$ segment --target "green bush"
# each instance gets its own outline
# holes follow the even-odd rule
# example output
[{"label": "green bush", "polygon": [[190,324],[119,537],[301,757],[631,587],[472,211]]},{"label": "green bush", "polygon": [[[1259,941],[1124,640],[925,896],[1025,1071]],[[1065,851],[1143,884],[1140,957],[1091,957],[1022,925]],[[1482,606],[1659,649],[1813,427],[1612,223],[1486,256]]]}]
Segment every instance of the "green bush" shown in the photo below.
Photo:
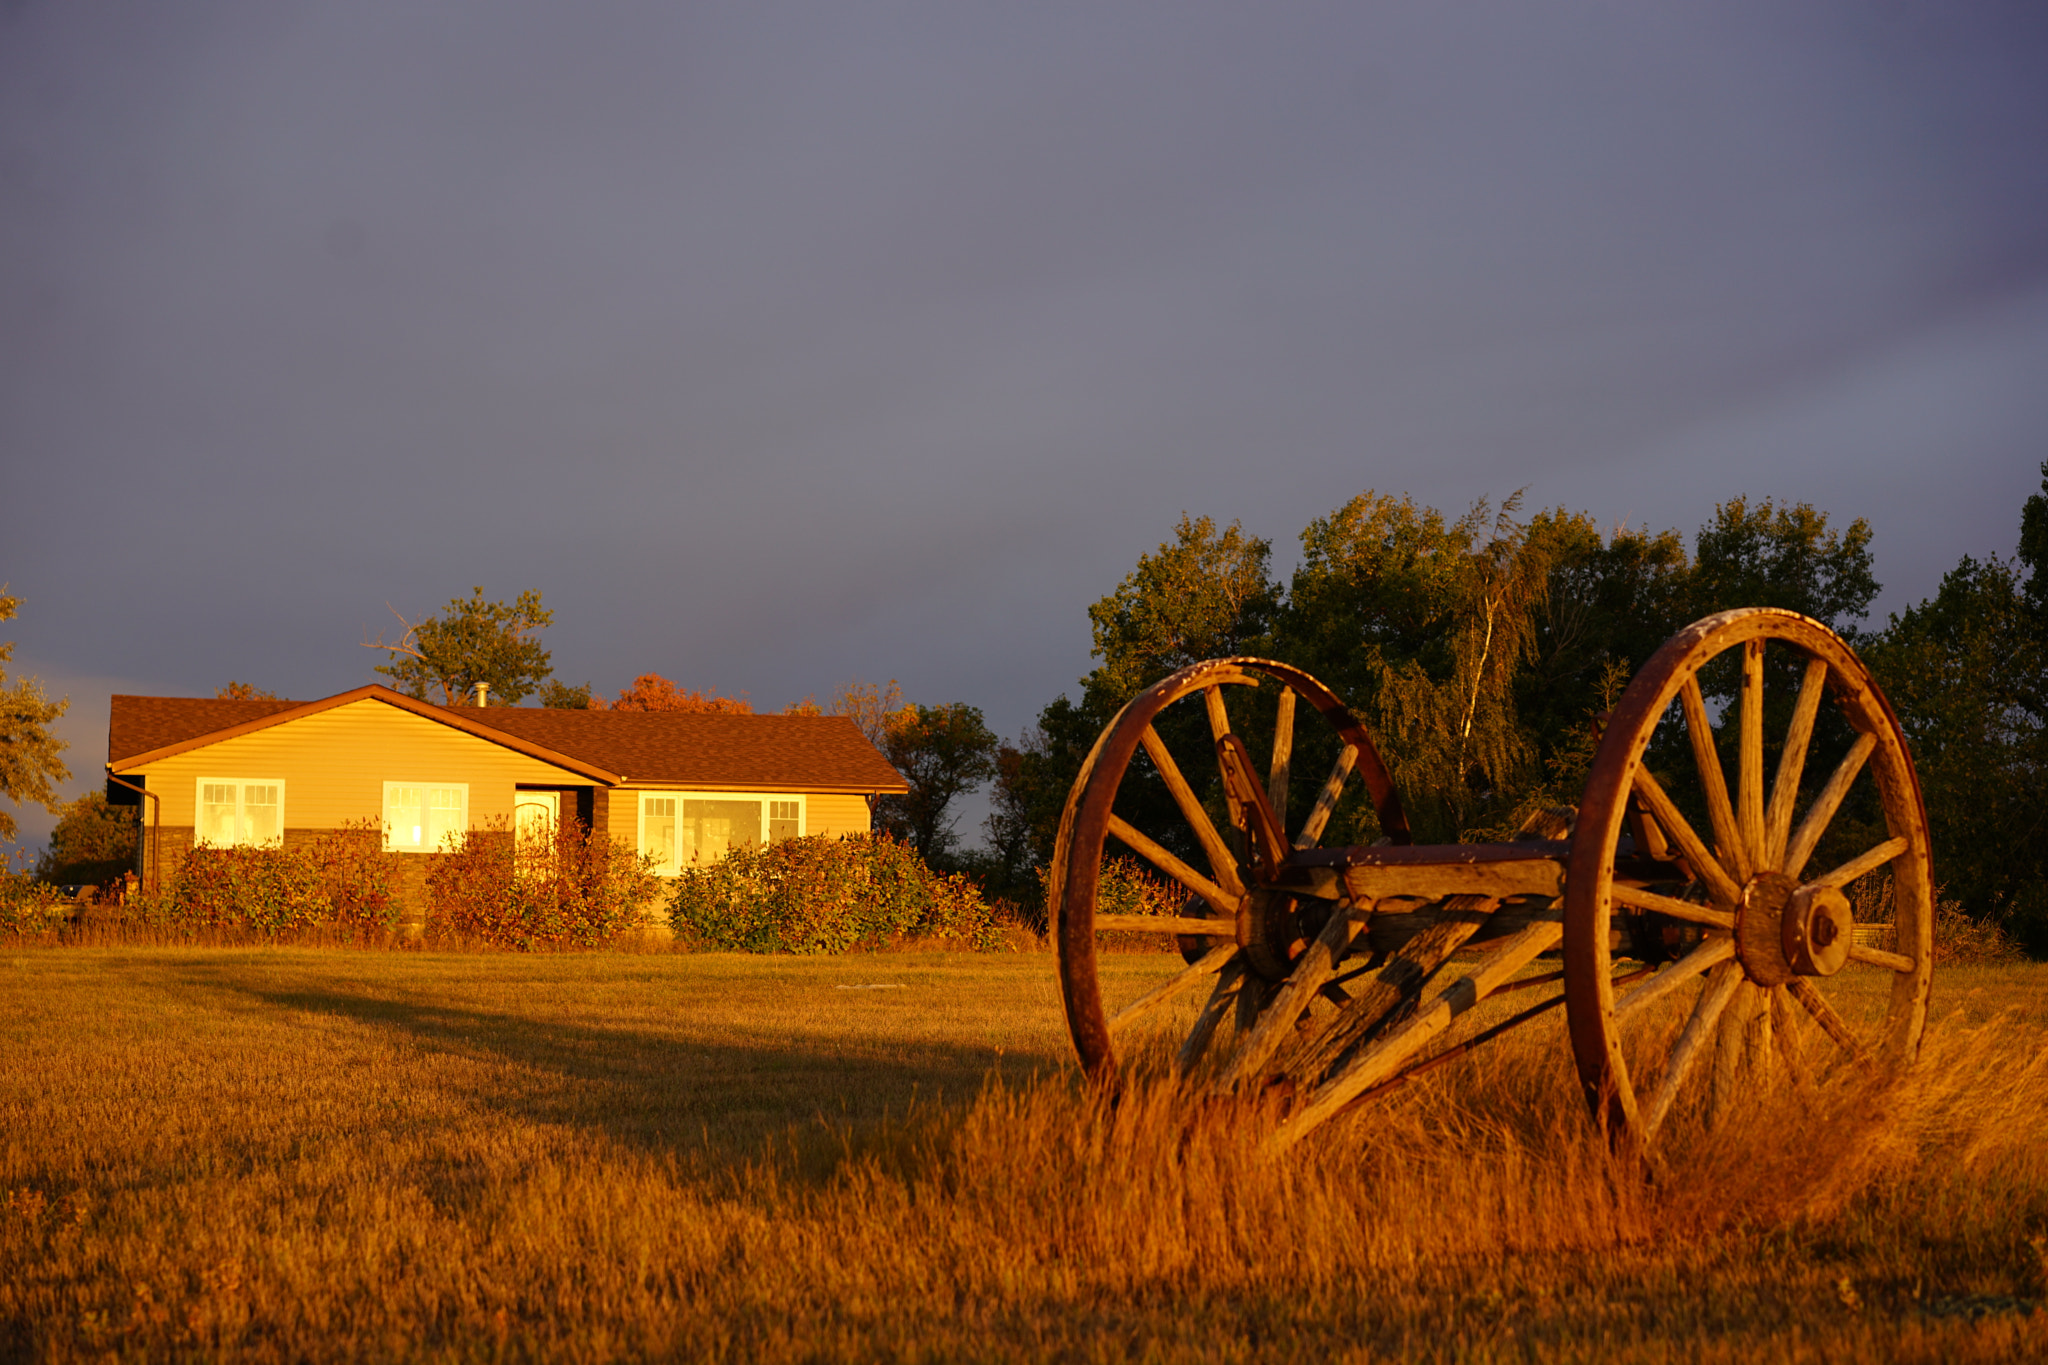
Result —
[{"label": "green bush", "polygon": [[431,929],[489,945],[525,951],[601,947],[642,924],[643,908],[658,895],[659,885],[650,860],[604,834],[590,834],[571,820],[549,833],[516,838],[502,826],[469,830],[432,858],[428,875]]},{"label": "green bush", "polygon": [[0,933],[39,934],[60,927],[67,917],[68,905],[56,886],[36,880],[28,871],[12,869],[4,856],[0,856]]},{"label": "green bush", "polygon": [[673,926],[705,948],[751,952],[830,953],[907,941],[958,941],[983,951],[998,947],[1003,939],[991,909],[969,878],[934,871],[907,845],[882,834],[843,837],[809,836],[735,850],[713,864],[686,869],[676,880],[671,904]]},{"label": "green bush", "polygon": [[192,848],[168,885],[154,894],[130,897],[131,916],[173,928],[238,930],[268,936],[330,926],[345,933],[386,932],[398,925],[400,909],[395,893],[397,856],[383,851],[381,827],[373,820],[345,826],[306,844],[293,847]]}]

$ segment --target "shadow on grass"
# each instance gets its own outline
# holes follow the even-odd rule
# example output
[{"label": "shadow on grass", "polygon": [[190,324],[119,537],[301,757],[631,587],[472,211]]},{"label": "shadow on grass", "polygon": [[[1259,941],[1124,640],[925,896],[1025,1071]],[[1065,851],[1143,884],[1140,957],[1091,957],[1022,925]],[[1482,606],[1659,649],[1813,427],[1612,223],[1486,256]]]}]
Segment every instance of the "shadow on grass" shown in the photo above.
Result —
[{"label": "shadow on grass", "polygon": [[880,1129],[962,1108],[996,1075],[1012,1083],[1059,1068],[1056,1061],[1036,1054],[1006,1055],[981,1047],[917,1043],[911,1056],[876,1055],[913,1045],[850,1030],[844,1037],[739,1043],[697,1039],[333,989],[261,990],[226,974],[201,970],[207,985],[278,1010],[330,1015],[404,1035],[421,1049],[505,1071],[502,1085],[452,1086],[468,1104],[530,1122],[594,1129],[627,1146],[725,1169],[771,1161],[790,1176],[824,1179]]}]

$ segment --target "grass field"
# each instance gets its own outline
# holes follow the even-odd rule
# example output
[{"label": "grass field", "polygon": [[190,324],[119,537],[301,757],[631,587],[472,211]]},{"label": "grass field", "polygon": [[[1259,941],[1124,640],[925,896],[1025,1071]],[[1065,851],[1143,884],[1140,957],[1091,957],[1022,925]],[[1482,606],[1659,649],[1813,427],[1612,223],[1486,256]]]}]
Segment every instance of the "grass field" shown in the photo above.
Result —
[{"label": "grass field", "polygon": [[[1941,976],[1924,1065],[1903,1081],[1768,1096],[1714,1135],[1696,1135],[1656,1185],[1617,1178],[1579,1111],[1559,1028],[1532,1029],[1319,1134],[1276,1163],[1251,1155],[1268,1114],[1211,1110],[1190,1126],[1161,1090],[1137,1090],[1112,1110],[1073,1083],[1048,956],[874,955],[812,960],[704,955],[511,956],[138,948],[0,952],[0,1357],[38,1359],[1378,1360],[2006,1360],[2048,1357],[2048,967],[1957,968]],[[1104,959],[1115,990],[1135,996],[1173,963],[1138,954]]]}]

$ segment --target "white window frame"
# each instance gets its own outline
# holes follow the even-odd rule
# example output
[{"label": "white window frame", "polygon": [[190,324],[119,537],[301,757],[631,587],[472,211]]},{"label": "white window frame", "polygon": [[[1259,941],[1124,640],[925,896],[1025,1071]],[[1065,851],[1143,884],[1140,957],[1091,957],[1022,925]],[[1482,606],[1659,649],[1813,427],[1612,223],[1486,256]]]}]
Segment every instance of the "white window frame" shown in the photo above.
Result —
[{"label": "white window frame", "polygon": [[459,791],[461,802],[461,811],[454,833],[466,833],[470,827],[470,795],[468,783],[424,780],[400,780],[383,782],[380,820],[386,852],[425,853],[440,851],[438,844],[427,842],[424,818],[422,824],[422,838],[420,842],[399,842],[394,837],[394,828],[391,817],[393,792],[400,789],[419,788],[424,802],[427,789]]},{"label": "white window frame", "polygon": [[677,861],[675,865],[655,868],[659,875],[673,877],[681,872],[682,827],[684,816],[682,802],[695,800],[756,801],[760,806],[759,826],[765,843],[770,824],[770,802],[796,802],[797,809],[797,838],[808,833],[808,795],[800,792],[778,792],[643,788],[636,791],[636,851],[648,854],[648,800],[653,799],[671,799],[677,801]]},{"label": "white window frame", "polygon": [[[286,784],[282,778],[233,778],[201,775],[195,782],[193,841],[195,847],[281,847],[285,828],[285,812]],[[204,818],[206,806],[205,790],[208,786],[232,786],[235,790],[235,835],[226,845],[215,845],[206,840]],[[260,842],[246,836],[246,790],[251,787],[274,787],[277,793],[277,837],[273,840]]]}]

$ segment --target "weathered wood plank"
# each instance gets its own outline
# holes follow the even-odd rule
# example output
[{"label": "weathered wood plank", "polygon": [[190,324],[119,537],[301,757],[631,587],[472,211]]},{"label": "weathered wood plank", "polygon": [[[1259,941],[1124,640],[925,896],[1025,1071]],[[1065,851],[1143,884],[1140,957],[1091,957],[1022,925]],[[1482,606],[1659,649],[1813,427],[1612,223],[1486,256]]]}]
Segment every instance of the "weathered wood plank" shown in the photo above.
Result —
[{"label": "weathered wood plank", "polygon": [[1390,1076],[1429,1040],[1442,1034],[1456,1018],[1469,1011],[1539,954],[1556,945],[1562,936],[1562,925],[1544,923],[1531,926],[1485,959],[1479,967],[1419,1009],[1408,1020],[1359,1053],[1313,1091],[1307,1104],[1287,1117],[1270,1141],[1274,1150],[1284,1150],[1347,1105],[1357,1095]]}]

